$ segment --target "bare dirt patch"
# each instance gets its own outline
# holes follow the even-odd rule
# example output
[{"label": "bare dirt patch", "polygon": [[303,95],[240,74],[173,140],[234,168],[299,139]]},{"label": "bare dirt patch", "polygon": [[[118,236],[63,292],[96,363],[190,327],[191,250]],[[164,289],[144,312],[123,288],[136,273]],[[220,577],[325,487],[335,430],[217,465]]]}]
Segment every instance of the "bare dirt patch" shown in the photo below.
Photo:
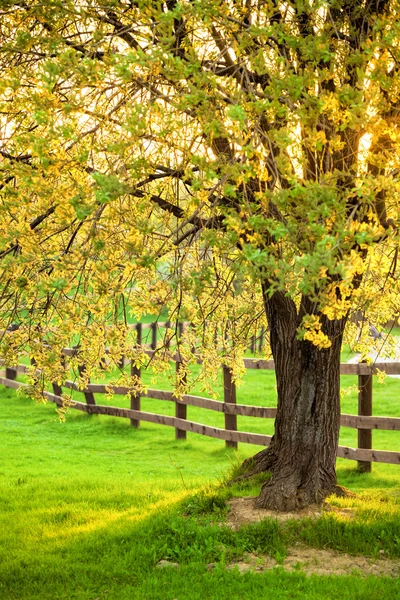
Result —
[{"label": "bare dirt patch", "polygon": [[[258,572],[280,568],[290,572],[302,572],[308,575],[341,575],[358,574],[363,576],[370,575],[396,577],[400,576],[400,559],[393,560],[387,559],[382,556],[378,559],[361,556],[353,556],[327,549],[317,549],[301,546],[297,546],[289,549],[287,556],[274,558],[265,555],[247,554],[243,560],[229,564],[227,569],[237,569],[241,572],[249,571]],[[350,509],[333,507],[328,504],[310,506],[300,511],[286,513],[254,508],[254,497],[234,498],[229,501],[230,511],[228,518],[228,525],[236,530],[243,525],[261,521],[266,518],[272,518],[284,521],[291,519],[318,518],[325,512],[333,512],[343,517],[351,519],[355,513]]]},{"label": "bare dirt patch", "polygon": [[229,501],[230,511],[227,524],[235,530],[239,528],[243,525],[261,521],[266,518],[273,518],[281,521],[285,521],[291,519],[316,518],[320,517],[325,512],[334,512],[346,518],[352,518],[354,514],[351,509],[341,509],[331,506],[326,503],[319,505],[313,505],[299,511],[282,513],[276,511],[254,508],[255,497],[245,497],[243,498],[234,498]]},{"label": "bare dirt patch", "polygon": [[250,571],[260,573],[269,570],[281,568],[288,572],[301,572],[309,576],[314,574],[319,575],[360,575],[365,576],[370,575],[396,577],[400,576],[400,560],[376,559],[360,556],[353,556],[343,553],[339,553],[332,550],[316,549],[305,547],[290,548],[286,558],[279,560],[264,555],[246,554],[244,560],[229,564],[227,569],[237,569],[241,572]]}]

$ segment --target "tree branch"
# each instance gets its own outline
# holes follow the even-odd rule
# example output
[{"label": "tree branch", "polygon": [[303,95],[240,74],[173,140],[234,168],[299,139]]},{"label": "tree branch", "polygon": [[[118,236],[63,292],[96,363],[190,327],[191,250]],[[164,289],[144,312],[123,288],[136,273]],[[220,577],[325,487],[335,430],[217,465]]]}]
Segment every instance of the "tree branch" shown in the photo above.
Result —
[{"label": "tree branch", "polygon": [[[35,218],[30,224],[30,230],[34,230],[47,218],[55,212],[57,205],[53,205],[44,213]],[[17,252],[20,246],[17,241],[14,245],[0,253],[0,259],[4,257],[12,252]]]},{"label": "tree branch", "polygon": [[166,211],[172,214],[178,218],[182,218],[184,215],[184,210],[159,196],[152,194],[147,194],[141,190],[134,189],[126,191],[126,193],[135,197],[140,198],[149,197],[150,201],[158,205],[161,209]]}]

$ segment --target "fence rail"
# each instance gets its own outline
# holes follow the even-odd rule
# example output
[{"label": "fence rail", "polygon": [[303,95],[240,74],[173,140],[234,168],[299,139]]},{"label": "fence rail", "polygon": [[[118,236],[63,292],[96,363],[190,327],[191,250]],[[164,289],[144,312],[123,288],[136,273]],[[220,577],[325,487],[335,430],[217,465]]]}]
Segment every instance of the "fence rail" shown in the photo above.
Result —
[{"label": "fence rail", "polygon": [[[53,392],[43,391],[44,398],[61,406],[63,402],[61,396],[63,387],[83,394],[85,402],[73,401],[72,408],[91,414],[109,415],[129,419],[132,426],[139,427],[141,421],[154,423],[175,428],[176,439],[185,439],[187,431],[219,439],[225,440],[227,446],[236,448],[239,442],[266,446],[271,442],[271,436],[237,430],[237,416],[256,417],[268,419],[274,419],[276,415],[276,408],[237,404],[236,389],[230,369],[223,366],[224,398],[223,402],[188,394],[178,399],[169,391],[150,389],[140,394],[125,387],[94,383],[89,382],[84,390],[80,389],[74,381],[66,381],[62,386],[53,383]],[[390,374],[400,374],[400,363],[376,363],[371,365],[361,363],[357,364],[340,364],[340,374],[357,376],[359,393],[358,404],[358,415],[341,414],[340,426],[356,429],[358,433],[358,448],[339,446],[336,456],[357,461],[359,469],[365,472],[370,472],[372,462],[400,464],[400,452],[372,450],[372,430],[400,431],[400,418],[379,416],[372,416],[372,387],[373,375],[380,371]],[[222,413],[225,417],[225,427],[221,428],[202,424],[187,419],[187,405]],[[162,415],[141,410],[141,398],[151,398],[175,403],[175,417]],[[6,367],[4,375],[0,377],[0,384],[16,389],[27,385],[16,380],[17,375],[26,373],[28,369],[24,364],[13,367]],[[151,346],[144,349],[150,358],[156,350],[158,326],[171,327],[170,322],[154,324],[137,324],[138,344],[142,342],[144,329],[151,329]],[[130,408],[100,405],[96,401],[96,395],[111,392],[117,396],[130,396]],[[274,361],[243,358],[245,369],[274,370]],[[176,364],[177,378],[182,364],[182,356],[177,352],[170,357]],[[68,348],[63,350],[66,357],[76,355],[77,348]],[[140,378],[141,370],[131,363],[131,373]],[[80,366],[79,373],[84,373],[84,366]],[[199,357],[196,362],[202,363]]]}]

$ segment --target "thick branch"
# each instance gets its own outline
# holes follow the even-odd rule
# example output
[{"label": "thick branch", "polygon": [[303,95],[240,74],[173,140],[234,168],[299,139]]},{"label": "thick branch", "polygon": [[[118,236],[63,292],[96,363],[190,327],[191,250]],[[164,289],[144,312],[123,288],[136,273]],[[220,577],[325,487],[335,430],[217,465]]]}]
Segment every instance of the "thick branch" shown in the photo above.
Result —
[{"label": "thick branch", "polygon": [[126,193],[135,197],[140,198],[149,197],[150,201],[158,205],[162,209],[172,214],[178,218],[182,218],[184,215],[184,210],[159,196],[152,194],[149,195],[142,191],[137,189],[129,190]]},{"label": "thick branch", "polygon": [[134,29],[130,26],[124,25],[118,18],[115,12],[105,7],[106,16],[101,15],[97,15],[100,21],[112,25],[114,29],[117,36],[128,44],[128,46],[135,49],[139,49],[140,47],[139,43],[136,40],[131,34]]},{"label": "thick branch", "polygon": [[[44,213],[35,218],[30,224],[30,230],[34,230],[46,219],[56,211],[56,205],[53,205]],[[12,252],[18,251],[19,245],[17,241],[15,244],[7,249],[0,253],[0,259],[4,257]]]}]

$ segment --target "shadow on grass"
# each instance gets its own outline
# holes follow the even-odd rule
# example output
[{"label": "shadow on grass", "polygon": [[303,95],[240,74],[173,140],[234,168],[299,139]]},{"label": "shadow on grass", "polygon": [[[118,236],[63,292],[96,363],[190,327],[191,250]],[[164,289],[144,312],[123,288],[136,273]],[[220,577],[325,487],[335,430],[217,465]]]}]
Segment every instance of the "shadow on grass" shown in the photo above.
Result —
[{"label": "shadow on grass", "polygon": [[[124,489],[109,490],[109,497],[96,498],[96,489],[80,489],[86,500],[80,504],[73,499],[79,492],[72,485],[64,490],[65,501],[45,509],[38,505],[30,510],[25,523],[20,523],[19,544],[8,551],[3,545],[0,570],[0,597],[10,600],[56,600],[60,599],[93,600],[157,599],[178,598],[198,600],[208,598],[228,599],[273,597],[278,598],[333,598],[339,595],[348,599],[394,597],[400,589],[398,581],[373,577],[367,580],[357,576],[307,578],[300,573],[286,573],[279,569],[263,573],[240,573],[226,569],[226,565],[248,553],[285,556],[288,546],[301,542],[313,547],[331,548],[356,554],[363,550],[363,554],[374,556],[382,550],[389,556],[400,556],[400,518],[384,517],[365,523],[360,520],[344,521],[330,513],[316,520],[289,521],[282,525],[273,519],[247,526],[235,532],[217,522],[224,510],[224,491],[213,491],[213,502],[207,501],[207,492],[196,493],[182,503],[183,492],[179,500],[173,492],[154,495],[143,488],[124,497]],[[196,515],[189,517],[184,514],[190,502],[197,502]],[[167,560],[180,566],[156,567],[160,560]],[[23,502],[30,492],[26,490],[21,500],[19,517],[23,519]],[[101,496],[105,490],[97,490]],[[206,520],[200,518],[202,511]]]}]

